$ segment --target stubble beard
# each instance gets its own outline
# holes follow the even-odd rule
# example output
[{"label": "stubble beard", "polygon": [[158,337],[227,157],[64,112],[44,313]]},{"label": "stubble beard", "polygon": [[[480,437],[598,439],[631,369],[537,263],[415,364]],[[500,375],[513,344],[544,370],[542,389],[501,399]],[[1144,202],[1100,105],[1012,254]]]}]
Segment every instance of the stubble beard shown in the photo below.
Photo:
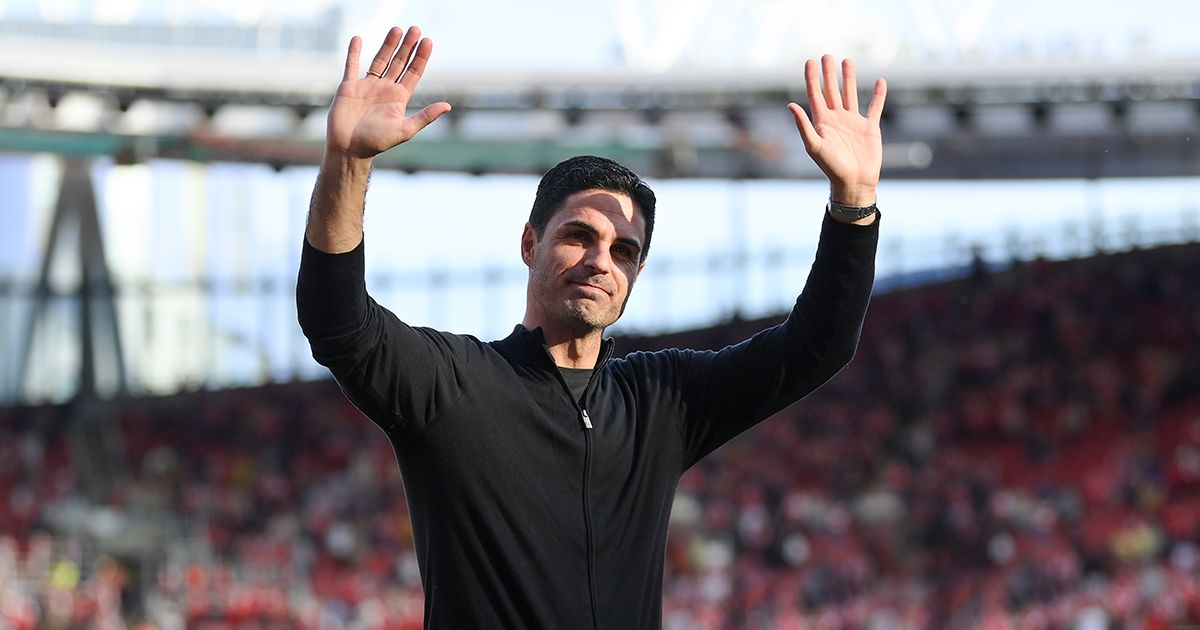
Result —
[{"label": "stubble beard", "polygon": [[607,308],[602,312],[597,312],[586,307],[587,305],[577,300],[570,300],[564,306],[564,310],[572,325],[572,330],[582,335],[601,332],[610,325],[615,322],[619,315],[613,316]]},{"label": "stubble beard", "polygon": [[545,296],[551,299],[543,302],[549,312],[556,314],[559,323],[577,335],[581,337],[601,332],[619,318],[620,313],[612,313],[612,309],[585,298],[571,298],[565,299],[560,296]]},{"label": "stubble beard", "polygon": [[[584,297],[566,297],[552,289],[555,278],[537,278],[539,284],[536,290],[538,300],[544,313],[549,316],[553,316],[556,322],[580,337],[600,333],[619,318],[625,307],[624,301],[614,313],[610,303],[604,303]],[[557,282],[565,282],[560,277]]]}]

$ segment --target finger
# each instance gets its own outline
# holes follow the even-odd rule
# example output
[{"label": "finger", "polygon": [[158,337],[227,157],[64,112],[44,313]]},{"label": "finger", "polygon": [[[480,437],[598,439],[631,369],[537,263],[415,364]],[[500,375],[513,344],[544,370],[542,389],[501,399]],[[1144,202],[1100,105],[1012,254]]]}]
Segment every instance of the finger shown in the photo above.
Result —
[{"label": "finger", "polygon": [[881,77],[876,80],[872,97],[868,107],[867,117],[872,121],[879,124],[886,99],[887,87],[886,80]]},{"label": "finger", "polygon": [[383,78],[392,81],[397,81],[408,65],[412,54],[420,38],[420,29],[414,25],[406,32],[398,50],[397,49]]},{"label": "finger", "polygon": [[449,103],[440,101],[431,104],[421,109],[417,114],[413,115],[410,119],[415,126],[411,129],[411,133],[415,134],[451,110],[451,106]]},{"label": "finger", "polygon": [[396,47],[400,41],[403,30],[397,26],[390,29],[368,68],[367,73],[376,75],[382,77],[388,69],[389,62]]},{"label": "finger", "polygon": [[827,106],[831,109],[838,109],[842,108],[833,56],[827,54],[822,57],[821,63],[824,77],[823,91]]},{"label": "finger", "polygon": [[431,40],[426,38],[421,40],[416,49],[415,53],[411,62],[400,78],[399,83],[411,92],[415,90],[417,84],[424,73],[429,59],[431,55],[433,45]]},{"label": "finger", "polygon": [[822,94],[818,68],[818,64],[815,60],[807,59],[805,66],[805,78],[806,88],[809,105],[815,116],[820,109],[825,107],[825,99]]},{"label": "finger", "polygon": [[803,108],[799,105],[795,103],[789,103],[788,107],[794,118],[798,129],[800,133],[806,149],[810,154],[818,151],[821,144],[821,139]]},{"label": "finger", "polygon": [[842,63],[843,83],[843,102],[846,110],[858,113],[859,109],[859,105],[857,91],[857,82],[854,64],[851,59],[844,59]]},{"label": "finger", "polygon": [[353,36],[349,44],[345,66],[343,77],[343,81],[345,81],[357,78],[359,70],[359,57],[361,50],[361,39],[357,36]]}]

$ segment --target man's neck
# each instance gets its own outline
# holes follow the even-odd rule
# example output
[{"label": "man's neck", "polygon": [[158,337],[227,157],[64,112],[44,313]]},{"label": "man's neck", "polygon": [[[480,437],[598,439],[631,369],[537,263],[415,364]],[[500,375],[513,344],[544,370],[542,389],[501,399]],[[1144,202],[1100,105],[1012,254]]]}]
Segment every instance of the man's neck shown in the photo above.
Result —
[{"label": "man's neck", "polygon": [[[547,326],[541,326],[542,333],[547,349],[555,364],[559,367],[582,369],[593,369],[597,362],[603,342],[603,330],[598,330],[581,336],[576,332],[564,330],[556,330]],[[539,327],[528,319],[523,324],[528,330]]]}]

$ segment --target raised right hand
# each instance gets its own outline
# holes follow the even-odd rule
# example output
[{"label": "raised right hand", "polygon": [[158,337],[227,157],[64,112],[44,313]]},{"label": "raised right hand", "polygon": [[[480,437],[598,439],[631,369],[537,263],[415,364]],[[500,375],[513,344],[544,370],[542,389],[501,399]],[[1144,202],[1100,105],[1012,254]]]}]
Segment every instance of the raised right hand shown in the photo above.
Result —
[{"label": "raised right hand", "polygon": [[369,159],[410,139],[418,132],[451,109],[449,102],[432,103],[410,117],[405,113],[412,94],[424,71],[432,50],[432,40],[420,38],[420,29],[414,26],[406,31],[398,27],[391,28],[369,66],[365,76],[359,78],[360,37],[351,38],[342,80],[337,90],[328,115],[326,149],[350,158]]}]

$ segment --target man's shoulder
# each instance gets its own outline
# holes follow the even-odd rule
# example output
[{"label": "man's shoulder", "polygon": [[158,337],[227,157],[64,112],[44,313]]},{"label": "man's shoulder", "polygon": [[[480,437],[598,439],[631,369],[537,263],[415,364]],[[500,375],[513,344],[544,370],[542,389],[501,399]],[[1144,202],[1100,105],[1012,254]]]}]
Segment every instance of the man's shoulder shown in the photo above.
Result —
[{"label": "man's shoulder", "polygon": [[622,359],[637,362],[653,362],[686,360],[695,356],[716,352],[714,350],[703,348],[675,347],[667,347],[665,348],[643,349],[630,350]]},{"label": "man's shoulder", "polygon": [[465,356],[494,353],[490,343],[483,341],[474,335],[447,331],[428,326],[410,326],[413,332],[425,339],[425,343],[432,348],[446,355],[459,356]]},{"label": "man's shoulder", "polygon": [[651,375],[667,372],[674,372],[685,367],[698,356],[709,353],[711,351],[672,347],[652,350],[634,350],[622,357],[610,360],[607,367],[616,371],[629,371]]},{"label": "man's shoulder", "polygon": [[475,336],[470,334],[447,331],[429,326],[414,325],[416,326],[411,326],[414,330],[427,337],[433,339],[439,339],[444,340],[449,343],[480,346],[488,344]]}]

